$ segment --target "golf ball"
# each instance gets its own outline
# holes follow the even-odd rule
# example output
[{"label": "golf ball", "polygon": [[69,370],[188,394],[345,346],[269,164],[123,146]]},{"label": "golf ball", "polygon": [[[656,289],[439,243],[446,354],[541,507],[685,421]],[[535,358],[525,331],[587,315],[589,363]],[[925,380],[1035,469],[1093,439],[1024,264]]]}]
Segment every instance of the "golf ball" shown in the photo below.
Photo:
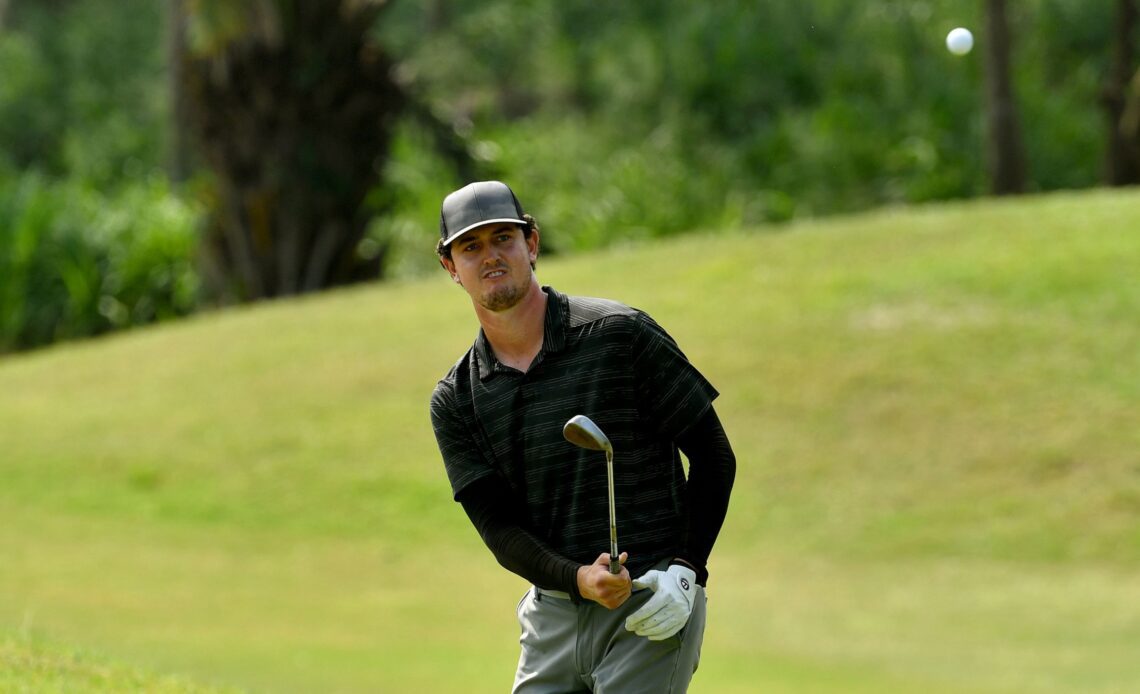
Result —
[{"label": "golf ball", "polygon": [[964,55],[970,52],[973,46],[973,35],[967,28],[958,27],[950,31],[946,38],[946,44],[949,51],[956,55]]}]

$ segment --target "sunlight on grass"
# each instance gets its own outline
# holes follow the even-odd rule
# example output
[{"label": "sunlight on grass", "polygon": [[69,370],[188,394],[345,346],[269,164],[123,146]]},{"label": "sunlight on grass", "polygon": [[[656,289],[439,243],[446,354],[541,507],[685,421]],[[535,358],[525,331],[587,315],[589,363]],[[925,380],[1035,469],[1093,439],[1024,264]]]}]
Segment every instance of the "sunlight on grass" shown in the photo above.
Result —
[{"label": "sunlight on grass", "polygon": [[[1131,192],[1097,192],[881,212],[745,233],[706,235],[539,263],[539,278],[565,292],[614,297],[651,312],[723,393],[717,404],[740,462],[732,507],[711,566],[709,633],[693,692],[1107,692],[1139,689],[1140,559],[1140,321],[1140,197]],[[266,691],[504,691],[517,659],[517,628],[511,610],[526,585],[499,568],[451,497],[426,414],[429,391],[478,331],[465,295],[440,276],[203,315],[172,325],[0,360],[0,557],[0,631],[18,652],[30,639],[86,647],[152,671]]]}]

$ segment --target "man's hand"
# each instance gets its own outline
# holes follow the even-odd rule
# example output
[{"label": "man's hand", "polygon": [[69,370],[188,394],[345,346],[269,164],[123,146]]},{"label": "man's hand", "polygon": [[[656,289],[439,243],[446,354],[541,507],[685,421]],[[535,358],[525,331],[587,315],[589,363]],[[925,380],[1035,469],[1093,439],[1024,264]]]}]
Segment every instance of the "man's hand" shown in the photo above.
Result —
[{"label": "man's hand", "polygon": [[692,611],[693,595],[696,583],[696,573],[687,567],[672,564],[666,571],[650,570],[633,582],[633,586],[639,588],[651,588],[655,594],[636,612],[626,619],[626,629],[655,641],[665,639],[679,632],[686,624]]},{"label": "man's hand", "polygon": [[612,574],[609,569],[610,553],[601,553],[593,564],[580,566],[577,575],[579,593],[585,599],[592,600],[611,610],[623,604],[629,597],[632,591],[630,575],[624,564],[628,556],[627,552],[621,552],[619,559],[623,566],[620,574]]}]

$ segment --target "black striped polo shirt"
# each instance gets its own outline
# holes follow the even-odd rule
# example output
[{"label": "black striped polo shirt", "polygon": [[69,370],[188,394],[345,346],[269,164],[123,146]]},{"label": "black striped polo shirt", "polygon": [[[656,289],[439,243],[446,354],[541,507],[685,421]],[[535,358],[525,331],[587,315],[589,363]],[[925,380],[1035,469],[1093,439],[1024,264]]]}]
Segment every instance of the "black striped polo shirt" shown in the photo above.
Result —
[{"label": "black striped polo shirt", "polygon": [[498,474],[525,505],[531,531],[569,559],[588,565],[609,548],[607,477],[604,452],[581,449],[563,439],[562,427],[575,414],[588,415],[605,433],[613,445],[619,551],[629,551],[629,572],[636,577],[664,558],[682,554],[687,515],[684,472],[675,440],[709,409],[718,392],[689,362],[674,340],[644,312],[609,300],[564,295],[549,287],[542,287],[548,296],[542,349],[527,373],[498,363],[483,332],[435,388],[430,404],[433,426],[454,496],[476,479]]}]

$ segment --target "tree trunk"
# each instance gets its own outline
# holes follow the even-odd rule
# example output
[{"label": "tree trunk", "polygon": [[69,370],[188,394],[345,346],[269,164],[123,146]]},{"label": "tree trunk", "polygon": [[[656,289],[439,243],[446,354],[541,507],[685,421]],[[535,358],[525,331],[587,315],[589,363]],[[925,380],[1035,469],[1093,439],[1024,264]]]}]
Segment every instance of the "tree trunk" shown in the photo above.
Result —
[{"label": "tree trunk", "polygon": [[1011,67],[1011,38],[1007,17],[1005,0],[985,0],[985,13],[987,36],[985,42],[985,68],[987,95],[988,153],[987,159],[992,193],[996,195],[1018,194],[1025,190],[1025,161],[1018,114],[1012,86]]},{"label": "tree trunk", "polygon": [[187,134],[189,130],[189,117],[184,86],[184,63],[182,58],[186,50],[186,37],[187,19],[185,0],[166,0],[166,43],[170,113],[166,146],[166,167],[169,178],[176,183],[183,183],[190,174],[190,151],[187,140]]},{"label": "tree trunk", "polygon": [[395,120],[405,105],[404,93],[393,81],[390,60],[369,37],[380,8],[375,2],[343,2],[335,12],[326,0],[296,0],[259,6],[262,14],[249,18],[244,32],[201,55],[189,56],[184,64],[186,89],[192,125],[216,184],[207,239],[207,277],[225,278],[225,286],[212,288],[226,298],[249,300],[308,292],[380,276],[384,252],[362,259],[357,250],[374,209],[367,207],[366,196],[379,184],[381,164],[388,152]]},{"label": "tree trunk", "polygon": [[1140,71],[1134,71],[1134,59],[1135,55],[1133,37],[1138,18],[1135,0],[1117,0],[1110,71],[1102,96],[1102,102],[1107,118],[1107,146],[1105,158],[1105,179],[1108,184],[1116,186],[1140,183],[1140,137],[1137,111],[1140,107]]}]

